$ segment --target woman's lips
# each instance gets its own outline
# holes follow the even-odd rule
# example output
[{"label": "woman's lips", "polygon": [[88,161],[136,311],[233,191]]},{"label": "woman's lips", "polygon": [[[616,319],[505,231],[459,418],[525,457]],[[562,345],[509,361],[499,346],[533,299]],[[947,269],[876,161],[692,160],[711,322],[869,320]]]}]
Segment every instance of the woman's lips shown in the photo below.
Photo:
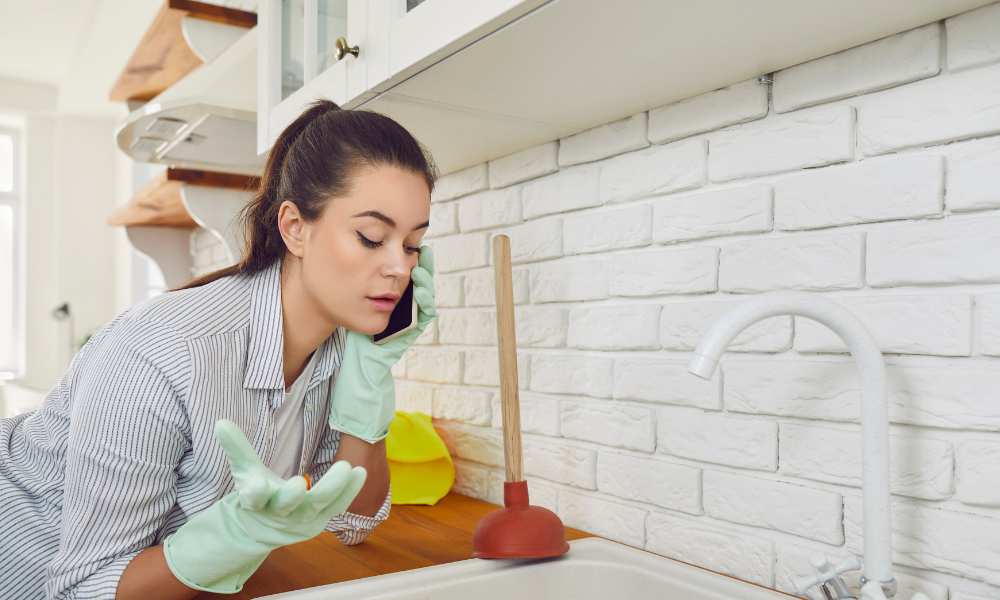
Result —
[{"label": "woman's lips", "polygon": [[391,312],[394,308],[396,304],[395,300],[383,299],[377,299],[368,297],[368,300],[373,306],[375,310],[382,312]]}]

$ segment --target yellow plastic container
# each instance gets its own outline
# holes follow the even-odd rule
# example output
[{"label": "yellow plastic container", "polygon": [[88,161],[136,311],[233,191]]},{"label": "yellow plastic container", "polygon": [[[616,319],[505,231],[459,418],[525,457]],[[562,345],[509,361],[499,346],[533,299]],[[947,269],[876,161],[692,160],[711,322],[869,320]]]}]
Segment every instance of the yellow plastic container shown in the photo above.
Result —
[{"label": "yellow plastic container", "polygon": [[451,490],[455,478],[455,468],[447,448],[433,427],[431,417],[425,413],[396,411],[386,439],[386,449],[390,474],[390,484],[393,504],[415,504],[434,505]]}]

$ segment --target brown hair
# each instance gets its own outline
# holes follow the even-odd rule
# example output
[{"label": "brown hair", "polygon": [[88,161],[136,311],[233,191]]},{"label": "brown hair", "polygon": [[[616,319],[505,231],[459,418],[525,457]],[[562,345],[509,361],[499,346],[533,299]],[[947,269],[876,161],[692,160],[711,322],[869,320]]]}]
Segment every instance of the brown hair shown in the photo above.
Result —
[{"label": "brown hair", "polygon": [[240,216],[245,231],[246,245],[243,257],[238,263],[199,277],[176,289],[194,288],[232,274],[252,274],[263,270],[284,256],[286,249],[278,228],[278,209],[283,200],[293,201],[306,221],[317,220],[331,197],[347,194],[351,187],[351,178],[358,168],[368,166],[395,166],[422,175],[432,192],[437,174],[433,162],[415,138],[393,119],[375,112],[358,110],[342,110],[330,100],[317,100],[279,135],[269,154],[259,187],[253,198],[243,209]]}]

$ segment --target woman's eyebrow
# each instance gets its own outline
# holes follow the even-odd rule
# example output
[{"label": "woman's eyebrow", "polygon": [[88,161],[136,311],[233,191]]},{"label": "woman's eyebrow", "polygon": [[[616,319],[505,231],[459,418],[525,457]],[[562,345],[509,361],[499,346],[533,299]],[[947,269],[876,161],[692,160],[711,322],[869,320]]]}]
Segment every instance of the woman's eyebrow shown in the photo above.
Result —
[{"label": "woman's eyebrow", "polygon": [[[370,210],[352,215],[352,217],[374,217],[384,222],[395,229],[396,223],[393,219],[378,211]],[[419,225],[412,230],[415,231],[429,226],[429,220]]]}]

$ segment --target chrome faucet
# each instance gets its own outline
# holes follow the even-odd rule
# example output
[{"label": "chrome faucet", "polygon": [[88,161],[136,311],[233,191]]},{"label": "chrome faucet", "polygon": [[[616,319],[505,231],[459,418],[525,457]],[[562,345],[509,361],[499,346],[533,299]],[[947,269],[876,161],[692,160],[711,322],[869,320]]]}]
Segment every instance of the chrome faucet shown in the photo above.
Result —
[{"label": "chrome faucet", "polygon": [[[723,352],[738,334],[753,323],[777,315],[796,315],[815,320],[827,326],[840,336],[855,359],[862,382],[864,555],[860,600],[886,600],[895,596],[897,585],[891,571],[892,552],[889,489],[888,414],[883,356],[871,335],[856,317],[840,305],[826,298],[803,293],[791,292],[753,298],[723,314],[712,326],[696,348],[687,368],[695,375],[707,379],[711,377]],[[836,566],[831,565],[827,557],[819,556],[811,561],[816,573],[795,579],[796,591],[801,594],[816,585],[829,600],[858,599],[849,593],[841,575],[846,571],[862,569],[857,559],[851,558]],[[911,600],[927,600],[923,594],[917,593]]]}]

